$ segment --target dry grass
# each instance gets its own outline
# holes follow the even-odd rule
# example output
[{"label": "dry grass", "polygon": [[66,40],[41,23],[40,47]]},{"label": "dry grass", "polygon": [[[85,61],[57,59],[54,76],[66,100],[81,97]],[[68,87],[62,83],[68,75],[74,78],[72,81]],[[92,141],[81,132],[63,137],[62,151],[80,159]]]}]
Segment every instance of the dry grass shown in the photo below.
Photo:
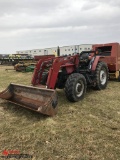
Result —
[{"label": "dry grass", "polygon": [[[64,90],[58,90],[59,103],[59,107],[58,114],[53,117],[47,117],[42,115],[20,107],[14,105],[7,102],[3,100],[0,100],[0,154],[1,156],[4,149],[13,150],[18,150],[22,153],[28,153],[33,155],[33,160],[120,160],[120,83],[114,81],[110,81],[106,90],[100,91],[95,91],[88,88],[86,96],[83,101],[76,103],[72,103],[68,102],[63,91]],[[30,84],[32,73],[19,73],[13,70],[5,71],[6,67],[0,66],[0,91],[6,88],[10,82],[25,84]]]}]

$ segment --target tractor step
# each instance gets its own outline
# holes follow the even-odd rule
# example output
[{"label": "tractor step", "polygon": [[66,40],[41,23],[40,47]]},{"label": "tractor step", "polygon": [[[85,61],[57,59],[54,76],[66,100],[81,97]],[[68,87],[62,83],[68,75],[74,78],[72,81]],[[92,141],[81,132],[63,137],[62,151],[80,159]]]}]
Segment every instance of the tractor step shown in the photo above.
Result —
[{"label": "tractor step", "polygon": [[11,83],[7,88],[7,89],[1,92],[0,93],[0,98],[7,100],[10,102],[21,106],[41,113],[47,115],[52,116],[56,114],[57,112],[57,98],[56,91],[51,89],[40,88],[38,87],[28,86],[16,84]]}]

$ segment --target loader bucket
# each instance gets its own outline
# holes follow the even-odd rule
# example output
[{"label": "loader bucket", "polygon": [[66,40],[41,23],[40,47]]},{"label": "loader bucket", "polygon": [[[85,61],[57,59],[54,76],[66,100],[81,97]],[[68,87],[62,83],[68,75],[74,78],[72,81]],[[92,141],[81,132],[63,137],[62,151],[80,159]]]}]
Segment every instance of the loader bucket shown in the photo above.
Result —
[{"label": "loader bucket", "polygon": [[56,114],[57,112],[57,98],[56,91],[51,89],[40,88],[31,86],[28,86],[16,84],[11,83],[5,91],[0,92],[0,98],[7,100],[12,103],[17,104],[21,106],[35,111],[44,114],[52,116]]}]

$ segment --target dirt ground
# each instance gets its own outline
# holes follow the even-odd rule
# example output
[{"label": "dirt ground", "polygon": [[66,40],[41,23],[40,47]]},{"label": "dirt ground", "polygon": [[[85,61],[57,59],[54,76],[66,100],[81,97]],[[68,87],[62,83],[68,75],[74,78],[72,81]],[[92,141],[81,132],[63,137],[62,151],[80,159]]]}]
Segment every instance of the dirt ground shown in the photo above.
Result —
[{"label": "dirt ground", "polygon": [[[82,101],[75,103],[70,103],[66,98],[63,90],[57,90],[59,103],[58,106],[58,113],[56,116],[52,117],[45,116],[9,103],[6,101],[0,99],[0,158],[3,154],[3,150],[12,151],[18,150],[22,154],[28,154],[32,157],[27,159],[38,160],[120,160],[120,82],[113,81],[109,81],[108,86],[105,90],[99,91],[88,89],[85,97]],[[21,84],[30,85],[32,76],[31,72],[27,73],[17,72],[14,70],[5,70],[8,69],[13,69],[13,66],[4,66],[0,65],[0,91],[4,90],[11,82]]]}]

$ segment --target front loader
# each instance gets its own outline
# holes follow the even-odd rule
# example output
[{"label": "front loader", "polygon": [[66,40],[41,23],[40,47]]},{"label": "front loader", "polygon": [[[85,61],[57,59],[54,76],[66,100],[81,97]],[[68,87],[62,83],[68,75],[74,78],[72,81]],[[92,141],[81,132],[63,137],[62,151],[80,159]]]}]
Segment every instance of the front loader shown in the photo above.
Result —
[{"label": "front loader", "polygon": [[[101,56],[97,56],[95,51],[90,51],[88,52],[84,52],[80,54],[82,55],[77,54],[72,56],[65,56],[46,58],[40,59],[36,65],[33,75],[32,80],[32,86],[27,86],[16,84],[10,84],[6,90],[0,93],[0,98],[8,100],[8,101],[19,105],[35,111],[44,114],[52,116],[56,114],[57,112],[57,104],[58,102],[55,88],[64,89],[67,99],[72,102],[76,102],[84,98],[86,91],[87,86],[91,86],[99,90],[104,89],[106,88],[108,80],[108,70],[107,65],[106,63],[101,61]],[[103,60],[104,56],[102,56]]]}]

